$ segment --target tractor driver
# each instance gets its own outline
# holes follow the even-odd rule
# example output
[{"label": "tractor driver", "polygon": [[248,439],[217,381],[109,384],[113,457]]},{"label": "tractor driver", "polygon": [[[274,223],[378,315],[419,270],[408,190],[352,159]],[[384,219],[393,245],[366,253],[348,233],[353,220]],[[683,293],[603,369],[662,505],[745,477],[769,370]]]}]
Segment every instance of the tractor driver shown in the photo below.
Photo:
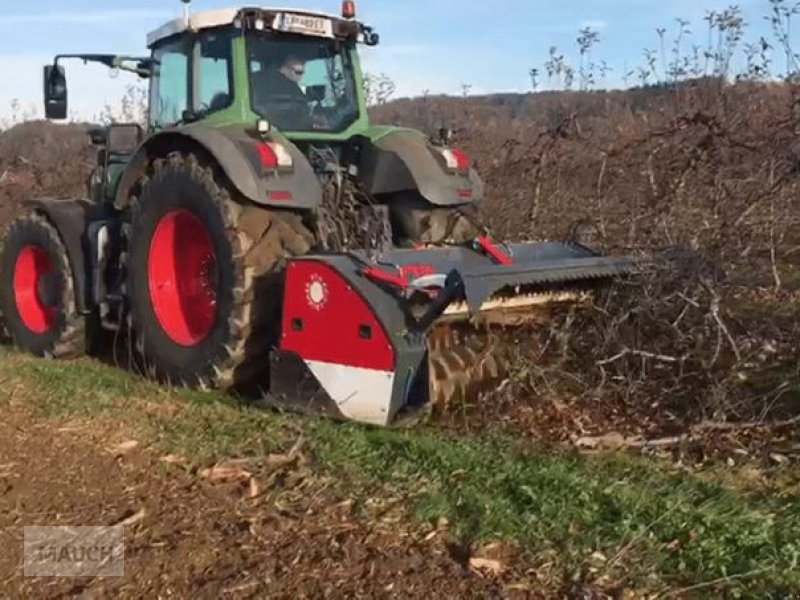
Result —
[{"label": "tractor driver", "polygon": [[299,84],[305,73],[305,61],[294,54],[289,54],[279,63],[270,66],[258,73],[253,73],[253,102],[257,110],[280,129],[289,130],[307,130],[312,128],[313,120],[310,113],[308,97]]}]

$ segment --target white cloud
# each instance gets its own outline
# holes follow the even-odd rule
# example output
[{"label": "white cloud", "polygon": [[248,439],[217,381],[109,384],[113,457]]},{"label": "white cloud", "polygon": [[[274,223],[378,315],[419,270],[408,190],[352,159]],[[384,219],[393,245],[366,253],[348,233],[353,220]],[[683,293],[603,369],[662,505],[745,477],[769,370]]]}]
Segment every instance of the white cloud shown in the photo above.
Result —
[{"label": "white cloud", "polygon": [[117,23],[124,24],[131,20],[148,20],[156,18],[168,18],[174,16],[179,16],[177,12],[142,10],[136,9],[132,10],[118,10],[69,13],[62,12],[21,14],[13,14],[0,16],[0,25],[8,25],[42,23]]}]

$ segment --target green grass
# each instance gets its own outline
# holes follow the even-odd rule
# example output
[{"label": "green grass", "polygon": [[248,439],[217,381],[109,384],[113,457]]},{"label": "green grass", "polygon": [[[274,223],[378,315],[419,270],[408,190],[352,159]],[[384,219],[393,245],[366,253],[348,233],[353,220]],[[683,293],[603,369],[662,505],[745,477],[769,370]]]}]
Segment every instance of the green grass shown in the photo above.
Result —
[{"label": "green grass", "polygon": [[[623,547],[629,548],[617,561],[642,582],[655,565],[664,580],[680,585],[766,570],[750,581],[736,583],[752,591],[800,589],[800,503],[797,497],[776,500],[746,496],[720,486],[683,475],[662,471],[646,460],[620,456],[589,459],[568,454],[519,448],[511,441],[494,438],[461,440],[434,434],[367,432],[351,429],[337,435],[326,423],[313,427],[319,455],[325,465],[354,479],[373,483],[389,481],[398,488],[411,487],[422,478],[430,483],[416,501],[416,515],[432,521],[446,515],[464,540],[513,539],[532,549],[555,548],[565,564],[575,567],[596,550],[613,559]],[[669,550],[668,545],[677,540],[680,548]]]},{"label": "green grass", "polygon": [[782,272],[781,277],[783,285],[790,289],[796,289],[800,288],[800,268],[794,267],[788,264]]},{"label": "green grass", "polygon": [[[784,494],[751,492],[671,470],[653,461],[623,456],[589,458],[551,449],[539,448],[495,435],[461,437],[431,430],[390,431],[244,408],[219,395],[165,390],[129,374],[88,360],[75,363],[41,362],[6,351],[0,354],[0,378],[15,401],[24,401],[44,417],[55,418],[102,416],[127,424],[160,451],[182,454],[198,462],[233,456],[258,456],[289,447],[301,433],[307,437],[317,472],[336,477],[338,493],[358,499],[389,494],[406,496],[408,509],[415,518],[433,523],[443,516],[450,521],[453,533],[465,544],[491,540],[514,540],[531,558],[545,554],[554,556],[563,578],[586,577],[591,555],[599,572],[631,585],[654,590],[675,589],[720,580],[717,585],[696,591],[703,598],[714,590],[735,596],[783,595],[800,590],[800,501],[796,486]],[[597,551],[609,560],[597,564]]]},{"label": "green grass", "polygon": [[170,390],[130,373],[90,360],[70,362],[44,362],[0,350],[0,378],[12,377],[28,384],[27,389],[36,391],[29,399],[40,414],[53,418],[104,416],[126,424],[144,433],[150,442],[166,452],[179,452],[204,463],[222,456],[240,455],[255,456],[279,451],[288,438],[284,427],[289,420],[274,413],[238,405],[231,397],[188,390]]}]

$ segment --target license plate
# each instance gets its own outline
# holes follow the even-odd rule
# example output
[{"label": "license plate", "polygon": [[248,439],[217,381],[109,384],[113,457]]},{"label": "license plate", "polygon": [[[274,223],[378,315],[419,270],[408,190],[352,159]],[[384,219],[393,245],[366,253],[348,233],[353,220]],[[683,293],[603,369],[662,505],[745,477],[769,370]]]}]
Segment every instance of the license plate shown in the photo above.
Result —
[{"label": "license plate", "polygon": [[297,33],[307,35],[319,36],[333,38],[333,25],[331,19],[290,13],[279,13],[275,18],[273,25],[273,29],[279,31]]}]

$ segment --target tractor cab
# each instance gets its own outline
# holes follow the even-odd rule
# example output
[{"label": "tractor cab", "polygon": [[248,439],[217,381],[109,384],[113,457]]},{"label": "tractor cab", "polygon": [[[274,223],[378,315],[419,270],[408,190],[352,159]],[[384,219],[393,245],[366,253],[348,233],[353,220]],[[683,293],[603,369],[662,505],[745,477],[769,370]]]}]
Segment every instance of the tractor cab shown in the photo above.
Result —
[{"label": "tractor cab", "polygon": [[357,43],[378,44],[378,36],[367,26],[356,21],[352,2],[345,2],[342,17],[304,11],[258,8],[227,9],[196,13],[167,23],[147,36],[153,67],[150,77],[149,130],[157,131],[202,120],[221,125],[233,122],[259,122],[261,128],[276,129],[288,137],[347,137],[368,125]]},{"label": "tractor cab", "polygon": [[93,54],[56,56],[54,64],[45,66],[44,81],[46,117],[54,119],[67,118],[67,82],[60,60],[72,58],[101,63],[111,68],[132,72],[149,80],[148,133],[202,121],[215,125],[258,121],[260,128],[277,129],[288,137],[346,138],[366,128],[368,124],[357,44],[378,45],[379,38],[372,28],[355,20],[355,4],[345,0],[341,16],[298,10],[258,8],[238,8],[198,12],[170,21],[148,35],[149,58]]}]

